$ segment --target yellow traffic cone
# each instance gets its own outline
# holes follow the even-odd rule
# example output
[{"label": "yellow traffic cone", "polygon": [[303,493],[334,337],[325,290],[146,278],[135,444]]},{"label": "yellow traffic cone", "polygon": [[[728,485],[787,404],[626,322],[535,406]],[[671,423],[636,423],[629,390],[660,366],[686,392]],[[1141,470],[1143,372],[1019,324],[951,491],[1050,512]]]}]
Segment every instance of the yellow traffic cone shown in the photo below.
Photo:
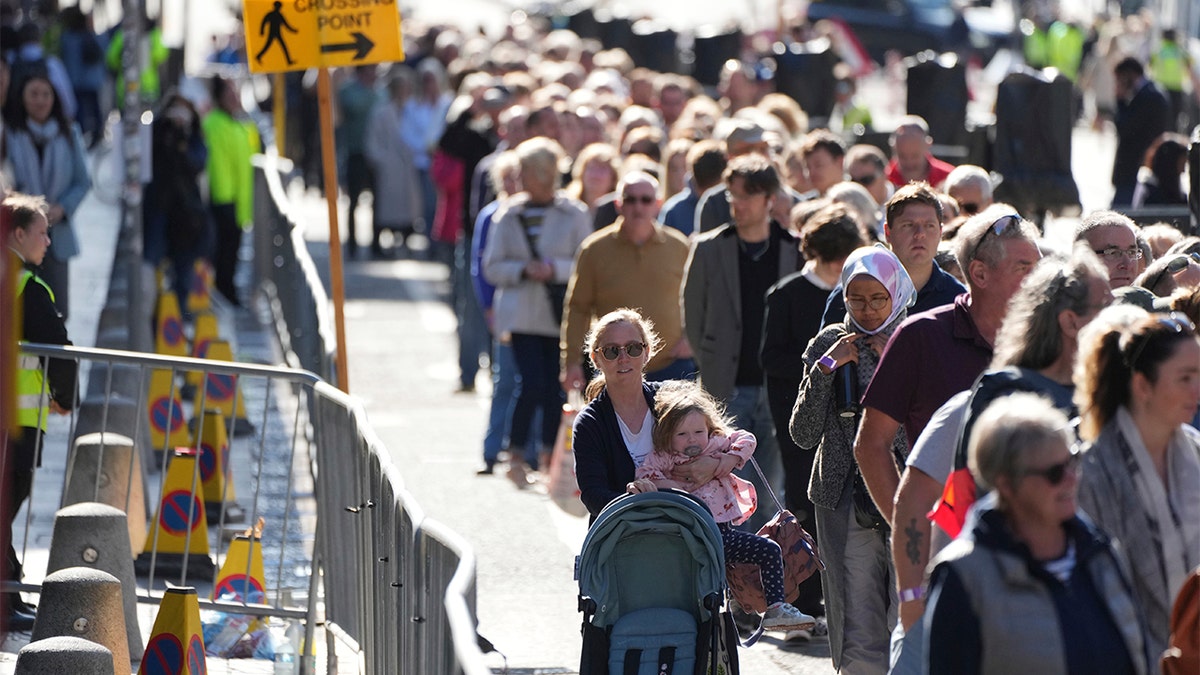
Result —
[{"label": "yellow traffic cone", "polygon": [[192,447],[192,438],[186,423],[179,392],[174,385],[171,375],[173,371],[166,369],[154,369],[151,373],[147,408],[151,441],[153,449],[158,452],[167,447]]},{"label": "yellow traffic cone", "polygon": [[207,671],[205,648],[200,617],[197,591],[192,587],[174,587],[166,590],[161,601],[151,634],[138,671],[139,675],[205,675]]},{"label": "yellow traffic cone", "polygon": [[232,478],[229,460],[229,445],[224,418],[220,410],[212,408],[206,408],[202,417],[200,426],[196,435],[199,445],[200,475],[207,519],[211,523],[219,522],[224,509],[224,523],[239,523],[244,521],[244,512],[236,502],[236,492]]},{"label": "yellow traffic cone", "polygon": [[177,297],[172,290],[160,290],[158,297],[155,324],[155,351],[159,354],[169,356],[188,356],[188,347],[183,328],[183,322]]},{"label": "yellow traffic cone", "polygon": [[139,575],[149,574],[153,562],[155,577],[179,575],[186,571],[187,575],[211,578],[215,570],[215,564],[209,554],[208,535],[204,506],[193,486],[200,486],[196,459],[199,452],[190,448],[176,448],[167,467],[162,496],[152,530],[147,536],[143,551],[135,561],[135,569]]},{"label": "yellow traffic cone", "polygon": [[[194,313],[194,331],[191,354],[192,358],[207,358],[207,350],[211,341],[219,338],[219,325],[216,315],[210,309]],[[185,376],[186,385],[194,392],[198,391],[203,382],[204,376],[202,371],[196,370],[188,370]]]},{"label": "yellow traffic cone", "polygon": [[230,544],[213,590],[212,600],[219,599],[223,595],[232,594],[235,600],[265,604],[265,580],[261,540],[261,525],[263,521],[260,517],[258,526],[234,537]]},{"label": "yellow traffic cone", "polygon": [[[233,426],[235,436],[242,436],[253,433],[254,429],[246,415],[245,403],[238,384],[238,376],[229,374],[208,373],[205,380],[204,406],[218,409]],[[231,348],[227,340],[211,340],[205,357],[215,361],[233,361]],[[197,400],[203,394],[196,392]]]},{"label": "yellow traffic cone", "polygon": [[186,304],[189,311],[194,313],[211,309],[212,269],[208,263],[202,259],[196,259]]}]

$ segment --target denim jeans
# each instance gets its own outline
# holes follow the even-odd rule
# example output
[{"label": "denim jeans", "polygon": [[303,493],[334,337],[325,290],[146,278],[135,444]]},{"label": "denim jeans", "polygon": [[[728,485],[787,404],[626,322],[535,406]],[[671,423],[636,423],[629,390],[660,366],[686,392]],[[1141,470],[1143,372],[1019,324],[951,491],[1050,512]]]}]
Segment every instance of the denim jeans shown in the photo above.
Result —
[{"label": "denim jeans", "polygon": [[892,633],[890,648],[890,664],[889,675],[920,675],[924,670],[923,666],[925,659],[924,619],[922,618],[913,625],[906,634],[902,625],[898,621]]},{"label": "denim jeans", "polygon": [[[494,344],[491,367],[493,384],[493,395],[490,409],[488,425],[483,444],[483,456],[485,463],[491,465],[497,462],[500,451],[507,446],[511,420],[521,382],[512,347],[497,340]],[[537,460],[538,442],[526,442],[525,458],[531,465]],[[540,409],[534,415],[533,425],[536,429],[540,423],[542,413]]]},{"label": "denim jeans", "polygon": [[685,359],[677,359],[668,365],[655,371],[650,372],[645,375],[645,380],[649,382],[656,382],[672,380],[694,380],[698,371],[694,359],[687,358]]},{"label": "denim jeans", "polygon": [[[757,440],[757,448],[753,456],[780,501],[784,501],[782,466],[778,444],[775,437],[775,431],[767,400],[766,386],[736,386],[733,394],[725,401],[727,414],[733,418],[736,428],[753,433]],[[752,517],[739,527],[744,530],[755,532],[775,515],[777,509],[757,471],[748,463],[735,473],[754,484],[758,497],[758,508]]]},{"label": "denim jeans", "polygon": [[455,308],[459,353],[460,383],[464,389],[473,389],[476,377],[480,367],[480,356],[490,351],[490,336],[483,313],[471,284],[470,273],[470,243],[469,238],[462,237],[456,245],[456,261],[452,273],[453,277]]}]

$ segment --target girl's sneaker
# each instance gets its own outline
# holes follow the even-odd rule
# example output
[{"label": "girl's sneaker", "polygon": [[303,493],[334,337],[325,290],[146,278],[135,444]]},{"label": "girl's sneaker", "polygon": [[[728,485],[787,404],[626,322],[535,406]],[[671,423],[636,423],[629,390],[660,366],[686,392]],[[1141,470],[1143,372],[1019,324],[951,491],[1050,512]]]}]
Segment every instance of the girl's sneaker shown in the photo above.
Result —
[{"label": "girl's sneaker", "polygon": [[768,630],[789,631],[805,629],[810,629],[815,625],[816,621],[813,617],[804,613],[787,603],[776,603],[769,606],[762,622],[762,627]]}]

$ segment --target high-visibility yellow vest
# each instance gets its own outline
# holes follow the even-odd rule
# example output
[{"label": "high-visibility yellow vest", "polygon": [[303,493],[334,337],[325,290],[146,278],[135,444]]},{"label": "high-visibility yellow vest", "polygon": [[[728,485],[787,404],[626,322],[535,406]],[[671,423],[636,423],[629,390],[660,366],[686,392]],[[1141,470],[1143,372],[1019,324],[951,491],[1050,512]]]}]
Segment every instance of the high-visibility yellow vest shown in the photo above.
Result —
[{"label": "high-visibility yellow vest", "polygon": [[1151,62],[1152,79],[1165,89],[1172,91],[1183,91],[1187,62],[1186,54],[1179,45],[1172,42],[1163,42],[1159,50],[1152,55]]},{"label": "high-visibility yellow vest", "polygon": [[[37,356],[20,355],[16,377],[17,401],[17,425],[21,427],[39,428],[44,432],[47,428],[47,419],[49,415],[49,400],[45,385],[40,360]],[[31,279],[45,288],[53,302],[54,293],[45,281],[28,270],[23,270],[18,281],[16,296],[19,301],[27,284]]]}]

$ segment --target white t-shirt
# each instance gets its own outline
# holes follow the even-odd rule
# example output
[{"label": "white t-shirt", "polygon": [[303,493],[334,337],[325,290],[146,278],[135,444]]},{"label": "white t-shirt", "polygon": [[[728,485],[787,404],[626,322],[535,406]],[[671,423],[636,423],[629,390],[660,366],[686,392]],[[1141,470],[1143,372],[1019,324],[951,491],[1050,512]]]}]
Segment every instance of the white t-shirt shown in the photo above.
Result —
[{"label": "white t-shirt", "polygon": [[653,418],[651,412],[647,409],[640,431],[636,434],[631,431],[621,417],[617,415],[618,422],[624,441],[636,468],[640,467],[646,458],[653,450],[652,432],[653,424]]},{"label": "white t-shirt", "polygon": [[[953,396],[935,412],[918,438],[906,462],[908,466],[916,468],[944,485],[953,468],[959,433],[969,407],[971,390],[966,390]],[[933,524],[930,542],[930,560],[952,540],[941,527]]]}]

